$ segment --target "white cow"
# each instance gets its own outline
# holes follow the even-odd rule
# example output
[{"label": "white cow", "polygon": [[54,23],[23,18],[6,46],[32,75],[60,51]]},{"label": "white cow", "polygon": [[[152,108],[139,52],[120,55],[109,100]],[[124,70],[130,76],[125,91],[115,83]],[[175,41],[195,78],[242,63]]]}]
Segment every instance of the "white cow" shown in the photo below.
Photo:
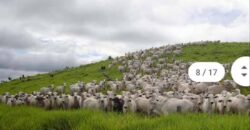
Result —
[{"label": "white cow", "polygon": [[158,98],[157,97],[154,101],[154,107],[155,105],[154,112],[156,112],[158,114],[169,115],[167,114],[179,112],[184,113],[189,112],[193,112],[194,108],[194,104],[189,100],[185,99],[169,98],[164,98],[166,99],[162,98],[160,99]]},{"label": "white cow", "polygon": [[228,104],[227,102],[227,109],[229,112],[241,114],[248,114],[249,106],[249,100],[244,96],[240,96],[242,97],[229,97],[227,100]]},{"label": "white cow", "polygon": [[130,112],[135,113],[137,109],[136,104],[136,102],[132,99],[128,97],[124,97],[123,101],[124,99],[123,112],[125,113]]},{"label": "white cow", "polygon": [[99,109],[100,107],[100,105],[99,100],[92,96],[93,97],[90,97],[84,100],[82,108],[83,106],[83,108],[94,109]]},{"label": "white cow", "polygon": [[215,103],[214,95],[213,94],[210,94],[206,95],[204,98],[203,96],[203,101],[201,105],[201,108],[202,112],[207,113],[215,112],[215,106],[216,108]]},{"label": "white cow", "polygon": [[220,94],[216,94],[215,99],[216,111],[217,111],[221,114],[223,114],[228,111],[227,108],[227,104],[228,102],[227,101],[228,97],[223,96]]},{"label": "white cow", "polygon": [[149,116],[151,113],[151,112],[153,109],[150,99],[148,99],[143,97],[139,97],[135,99],[136,104],[137,108],[137,111],[148,114]]}]

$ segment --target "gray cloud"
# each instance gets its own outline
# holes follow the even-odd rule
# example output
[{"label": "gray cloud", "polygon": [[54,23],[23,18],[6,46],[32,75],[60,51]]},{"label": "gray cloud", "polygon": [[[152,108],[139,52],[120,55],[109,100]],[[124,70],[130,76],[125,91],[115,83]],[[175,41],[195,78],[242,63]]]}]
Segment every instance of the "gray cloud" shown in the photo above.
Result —
[{"label": "gray cloud", "polygon": [[49,53],[43,54],[45,53],[40,54],[32,53],[26,53],[8,50],[0,50],[0,59],[1,63],[0,64],[0,68],[7,69],[23,70],[32,71],[37,71],[44,72],[53,71],[58,69],[63,68],[66,66],[76,66],[77,64],[77,62],[73,54],[57,54]]},{"label": "gray cloud", "polygon": [[[137,19],[143,19],[144,15],[136,12],[137,11],[141,11],[136,9],[137,6],[132,6],[132,1],[124,2],[119,0],[117,1],[104,1],[106,2],[89,0],[90,1],[78,1],[74,0],[70,2],[64,0],[59,2],[55,0],[48,0],[36,2],[32,0],[26,0],[22,1],[16,1],[11,4],[11,8],[7,10],[12,11],[14,16],[22,19],[21,24],[25,26],[27,23],[31,23],[34,26],[41,26],[40,23],[43,23],[48,25],[47,29],[50,31],[52,30],[56,30],[55,34],[56,33],[71,35],[70,34],[81,36],[82,35],[90,37],[99,40],[113,41],[116,42],[118,41],[134,43],[151,43],[157,40],[167,40],[163,34],[157,30],[152,25],[151,27],[147,25],[139,27],[133,25],[139,24]],[[145,12],[149,12],[146,9]],[[150,29],[146,29],[149,27]]]},{"label": "gray cloud", "polygon": [[155,1],[149,0],[144,1],[126,0],[70,0],[42,0],[38,1],[30,0],[0,0],[0,15],[1,19],[0,24],[0,67],[1,77],[7,77],[10,75],[15,75],[26,72],[29,74],[34,72],[46,72],[68,66],[76,66],[105,58],[110,55],[115,56],[122,55],[126,52],[154,46],[164,45],[168,43],[185,42],[200,40],[244,41],[249,40],[249,12],[248,1],[232,0],[220,0],[220,3],[216,0],[159,0]]},{"label": "gray cloud", "polygon": [[38,40],[35,39],[28,34],[23,30],[14,29],[4,28],[0,28],[0,47],[2,48],[6,48],[21,49],[25,49],[33,47],[38,45],[37,42]]}]

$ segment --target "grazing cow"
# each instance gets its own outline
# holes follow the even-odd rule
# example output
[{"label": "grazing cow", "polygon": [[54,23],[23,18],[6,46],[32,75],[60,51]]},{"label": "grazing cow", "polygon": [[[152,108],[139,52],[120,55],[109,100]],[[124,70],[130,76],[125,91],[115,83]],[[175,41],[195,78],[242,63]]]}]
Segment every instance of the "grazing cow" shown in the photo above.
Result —
[{"label": "grazing cow", "polygon": [[8,100],[9,96],[10,97],[9,93],[4,93],[1,98],[1,102],[6,104]]},{"label": "grazing cow", "polygon": [[248,108],[247,113],[250,117],[250,94],[246,96],[246,100],[248,101],[247,110]]},{"label": "grazing cow", "polygon": [[78,94],[82,92],[83,92],[84,86],[83,82],[79,82],[76,84],[74,84],[70,86],[70,89],[71,95],[74,95],[74,93],[78,93]]},{"label": "grazing cow", "polygon": [[[100,109],[105,110],[103,111],[108,111],[108,103],[109,101],[106,95],[102,95],[101,93],[99,100],[100,104]],[[111,107],[112,107],[112,106],[111,105]]]},{"label": "grazing cow", "polygon": [[7,105],[11,106],[15,106],[16,104],[16,99],[13,95],[7,98]]},{"label": "grazing cow", "polygon": [[82,106],[83,108],[94,109],[99,109],[100,107],[100,105],[99,100],[94,97],[90,97],[86,99],[85,99]]},{"label": "grazing cow", "polygon": [[54,97],[55,103],[54,104],[54,108],[58,109],[62,109],[63,107],[64,100],[63,96],[59,95],[61,96],[56,96]]},{"label": "grazing cow", "polygon": [[137,109],[136,105],[136,101],[135,103],[134,99],[128,97],[124,97],[124,103],[123,108],[123,112],[126,113],[130,112],[135,113],[136,111],[136,107]]},{"label": "grazing cow", "polygon": [[200,110],[200,106],[202,102],[202,97],[201,96],[189,93],[185,93],[187,94],[183,96],[183,99],[186,99],[192,102],[194,106],[194,108],[193,112],[199,112]]},{"label": "grazing cow", "polygon": [[49,110],[53,108],[52,103],[52,99],[50,95],[46,95],[44,99],[43,97],[42,103],[43,101],[43,107],[47,110]]},{"label": "grazing cow", "polygon": [[229,112],[241,114],[248,114],[249,106],[249,99],[248,99],[244,96],[240,97],[229,97],[227,100],[228,104],[227,102],[227,109]]},{"label": "grazing cow", "polygon": [[204,98],[203,96],[203,100],[201,105],[201,109],[203,113],[210,113],[215,112],[215,106],[216,108],[215,103],[214,95],[212,94],[207,94]]},{"label": "grazing cow", "polygon": [[152,113],[153,107],[151,103],[151,100],[144,97],[139,97],[135,99],[136,104],[137,108],[137,111],[140,112],[145,113],[149,115]]},{"label": "grazing cow", "polygon": [[50,87],[43,87],[40,89],[40,93],[44,95],[48,94],[48,93],[53,91],[53,90],[52,86],[48,86]]},{"label": "grazing cow", "polygon": [[221,92],[225,91],[225,87],[224,87],[220,85],[212,85],[207,88],[207,93],[210,93],[215,95],[218,94],[223,93]]},{"label": "grazing cow", "polygon": [[78,95],[74,95],[74,101],[73,108],[80,108],[82,105],[82,97]]},{"label": "grazing cow", "polygon": [[32,95],[28,95],[26,98],[26,103],[27,105],[36,106],[37,104],[37,99],[36,101],[37,96]]},{"label": "grazing cow", "polygon": [[125,72],[125,67],[123,66],[119,66],[118,69],[121,73]]},{"label": "grazing cow", "polygon": [[117,97],[116,96],[113,100],[113,110],[120,113],[123,112],[123,107],[124,101],[121,99]]},{"label": "grazing cow", "polygon": [[215,103],[216,109],[216,111],[221,114],[223,114],[229,110],[227,110],[227,106],[228,100],[227,102],[228,97],[225,97],[220,94],[217,94],[215,97],[215,101],[216,105]]},{"label": "grazing cow", "polygon": [[65,84],[64,82],[63,86],[58,86],[55,90],[59,95],[65,93],[66,82]]},{"label": "grazing cow", "polygon": [[164,115],[169,115],[167,114],[179,112],[181,113],[192,112],[194,111],[194,104],[190,101],[186,99],[181,99],[173,98],[169,98],[171,99],[159,100],[158,101],[157,106],[159,107],[160,113]]},{"label": "grazing cow", "polygon": [[78,97],[79,97],[81,96],[77,96],[65,95],[64,98],[63,102],[64,100],[64,107],[63,105],[64,109],[70,109],[79,107],[79,105],[80,105],[78,101],[77,102]]}]

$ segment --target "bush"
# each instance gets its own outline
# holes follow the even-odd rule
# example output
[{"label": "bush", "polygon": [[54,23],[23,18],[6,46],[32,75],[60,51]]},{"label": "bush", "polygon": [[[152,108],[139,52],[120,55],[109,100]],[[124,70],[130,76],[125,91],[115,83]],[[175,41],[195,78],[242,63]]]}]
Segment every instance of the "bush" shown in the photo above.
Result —
[{"label": "bush", "polygon": [[109,55],[108,60],[112,60],[113,59],[111,55],[110,57]]},{"label": "bush", "polygon": [[100,66],[102,67],[99,69],[104,70],[107,68],[105,66]]}]

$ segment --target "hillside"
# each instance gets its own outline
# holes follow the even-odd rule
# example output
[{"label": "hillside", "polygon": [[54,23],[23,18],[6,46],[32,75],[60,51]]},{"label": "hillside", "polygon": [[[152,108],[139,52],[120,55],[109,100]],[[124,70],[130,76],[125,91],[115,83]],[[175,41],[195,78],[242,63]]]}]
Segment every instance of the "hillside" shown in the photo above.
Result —
[{"label": "hillside", "polygon": [[116,79],[116,78],[121,79],[122,75],[117,69],[117,66],[110,69],[101,70],[101,66],[105,66],[106,69],[109,63],[110,65],[111,61],[109,60],[105,60],[107,61],[102,61],[95,63],[86,65],[82,65],[78,67],[65,69],[63,70],[53,72],[45,74],[40,74],[33,76],[31,76],[27,77],[23,80],[16,79],[10,82],[2,83],[0,85],[0,93],[6,92],[15,93],[20,92],[18,91],[26,92],[30,92],[38,90],[42,87],[45,87],[52,84],[56,85],[61,85],[64,83],[70,84],[74,83],[78,81],[91,82],[89,81],[95,80],[99,81],[105,79],[105,76],[102,74],[105,73],[111,77],[109,78]]},{"label": "hillside", "polygon": [[[42,87],[46,87],[49,85],[53,84],[56,86],[65,83],[69,85],[78,81],[89,82],[95,80],[99,81],[105,79],[103,72],[107,74],[111,79],[115,80],[116,78],[121,79],[123,74],[118,71],[118,65],[115,66],[109,69],[108,66],[112,61],[107,59],[106,61],[102,61],[95,63],[86,65],[82,65],[78,67],[61,70],[46,74],[40,74],[21,80],[17,79],[12,81],[0,84],[0,93],[8,92],[12,93],[16,93],[20,91],[25,92],[30,92],[38,90]],[[250,55],[250,49],[249,44],[245,43],[218,43],[220,44],[212,43],[207,44],[195,45],[185,45],[183,49],[183,53],[176,58],[182,60],[186,62],[203,61],[216,61],[222,63],[231,63],[239,57],[243,56]],[[249,90],[244,88],[243,91],[245,94],[250,92]],[[165,55],[170,59],[173,57],[170,55]],[[101,66],[105,66],[105,70],[101,70]],[[226,78],[230,78],[230,75],[227,75]],[[67,92],[70,87],[67,87]],[[53,74],[53,76],[50,75]]]},{"label": "hillside", "polygon": [[[176,113],[165,116],[160,116],[148,115],[140,113],[128,113],[106,112],[98,110],[91,110],[82,108],[78,109],[58,109],[46,110],[35,106],[31,107],[26,105],[22,106],[9,106],[4,104],[0,104],[0,130],[26,130],[30,129],[47,130],[85,130],[89,129],[102,130],[113,130],[120,129],[124,130],[139,129],[157,129],[161,130],[164,129],[168,130],[179,129],[183,130],[186,129],[199,130],[208,129],[231,130],[240,129],[245,130],[250,129],[250,123],[249,125],[250,118],[246,115],[226,113],[225,115],[214,113],[210,114],[206,113]],[[107,78],[107,77],[113,80],[120,80],[123,78],[123,74],[118,70],[118,66],[122,64],[121,62],[116,63],[113,67],[109,68],[109,66],[115,59],[113,60],[108,60],[86,65],[82,65],[78,67],[70,68],[45,74],[39,74],[34,76],[26,77],[24,80],[16,79],[9,82],[0,83],[0,93],[9,92],[12,94],[18,93],[20,91],[30,93],[33,91],[37,91],[41,88],[53,84],[57,86],[67,82],[66,92],[69,93],[69,85],[70,85],[79,81],[83,81],[86,83],[96,80],[97,82]],[[239,57],[248,55],[250,57],[250,47],[249,43],[211,43],[207,44],[188,44],[183,46],[181,54],[176,57],[176,59],[185,62],[208,61],[216,61],[222,63],[231,63]],[[172,54],[162,55],[163,59],[167,57],[169,64],[174,59]],[[250,88],[241,88],[241,93],[246,94],[250,94]],[[230,74],[227,74],[225,79],[231,79]]]}]

